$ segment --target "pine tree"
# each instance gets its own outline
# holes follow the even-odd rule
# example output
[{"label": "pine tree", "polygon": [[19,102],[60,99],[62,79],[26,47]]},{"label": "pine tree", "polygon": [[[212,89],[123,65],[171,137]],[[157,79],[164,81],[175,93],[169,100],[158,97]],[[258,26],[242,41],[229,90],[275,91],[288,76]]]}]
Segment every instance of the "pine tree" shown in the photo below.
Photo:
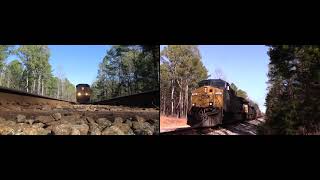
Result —
[{"label": "pine tree", "polygon": [[12,50],[14,46],[10,45],[0,45],[0,87],[3,83],[4,79],[4,74],[5,62],[8,57],[12,52]]},{"label": "pine tree", "polygon": [[17,60],[13,60],[6,66],[5,75],[5,83],[4,83],[8,88],[21,89],[21,83],[23,72],[23,67],[21,63]]},{"label": "pine tree", "polygon": [[188,111],[190,107],[190,92],[196,87],[198,82],[208,77],[206,68],[204,66],[201,61],[201,56],[198,47],[194,45],[170,45],[165,47],[161,53],[162,58],[161,71],[161,92],[162,96],[161,106],[163,109],[162,113],[166,114],[175,115],[178,117],[186,116]]},{"label": "pine tree", "polygon": [[319,79],[316,74],[319,72],[320,58],[319,46],[311,46],[280,45],[276,46],[270,46],[269,53],[270,58],[268,78],[269,76],[269,91],[266,100],[266,104],[267,108],[266,113],[267,120],[260,132],[264,134],[312,134],[320,132],[319,119],[319,99]]},{"label": "pine tree", "polygon": [[92,90],[96,93],[95,97],[97,100],[108,99],[120,96],[129,95],[142,92],[159,89],[159,83],[157,74],[159,73],[159,66],[154,64],[156,60],[158,65],[160,60],[157,57],[157,53],[154,46],[132,45],[114,45],[107,51],[106,55],[100,64],[99,67],[97,79],[92,85]]}]

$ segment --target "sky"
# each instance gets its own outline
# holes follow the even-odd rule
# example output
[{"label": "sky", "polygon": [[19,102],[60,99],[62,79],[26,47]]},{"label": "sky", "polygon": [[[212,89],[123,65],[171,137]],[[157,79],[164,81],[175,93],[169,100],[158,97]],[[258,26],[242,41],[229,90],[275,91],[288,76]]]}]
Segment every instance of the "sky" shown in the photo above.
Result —
[{"label": "sky", "polygon": [[[48,45],[51,55],[49,61],[52,67],[54,75],[57,75],[57,71],[62,70],[63,74],[69,81],[75,85],[80,83],[91,84],[93,83],[97,76],[99,64],[103,59],[107,51],[111,46],[107,45]],[[9,62],[17,57],[13,56],[9,57],[8,62]]]},{"label": "sky", "polygon": [[[202,61],[211,76],[210,78],[214,78],[214,72],[217,67],[222,70],[226,77],[226,79],[230,84],[233,83],[239,88],[247,92],[249,98],[258,103],[259,107],[263,112],[266,109],[264,105],[267,92],[267,78],[269,58],[267,54],[268,47],[261,45],[200,45],[199,48],[202,57]],[[164,46],[161,46],[161,50],[162,50]]]}]

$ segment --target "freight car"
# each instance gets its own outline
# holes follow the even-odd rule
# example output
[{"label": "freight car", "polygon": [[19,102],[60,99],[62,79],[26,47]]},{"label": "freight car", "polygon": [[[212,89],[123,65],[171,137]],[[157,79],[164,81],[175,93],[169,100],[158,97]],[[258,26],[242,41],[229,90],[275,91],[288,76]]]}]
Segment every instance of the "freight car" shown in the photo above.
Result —
[{"label": "freight car", "polygon": [[236,95],[235,91],[231,88],[230,84],[223,80],[219,79],[210,79],[199,82],[199,87],[192,92],[191,101],[192,106],[188,113],[187,118],[187,124],[193,127],[210,127],[215,126],[220,124],[229,123],[257,118],[257,110],[250,102],[243,98]]},{"label": "freight car", "polygon": [[89,85],[87,84],[78,84],[76,87],[76,98],[77,102],[81,104],[85,104],[90,102],[91,93],[91,89]]}]

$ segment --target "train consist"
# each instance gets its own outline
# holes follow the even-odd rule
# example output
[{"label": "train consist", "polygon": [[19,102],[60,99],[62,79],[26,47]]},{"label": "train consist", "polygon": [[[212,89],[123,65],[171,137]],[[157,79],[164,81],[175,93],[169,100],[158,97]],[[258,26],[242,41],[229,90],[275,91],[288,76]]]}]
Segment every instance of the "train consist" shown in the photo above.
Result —
[{"label": "train consist", "polygon": [[82,104],[86,104],[90,102],[91,93],[91,89],[89,85],[87,84],[78,84],[76,87],[76,99],[78,103]]},{"label": "train consist", "polygon": [[193,127],[210,127],[215,126],[221,124],[229,123],[237,121],[241,121],[255,119],[259,116],[260,111],[258,107],[254,106],[255,105],[241,97],[238,97],[235,92],[226,81],[219,79],[210,79],[199,82],[199,87],[192,92],[191,100],[192,106],[188,113],[187,120],[187,124]]}]

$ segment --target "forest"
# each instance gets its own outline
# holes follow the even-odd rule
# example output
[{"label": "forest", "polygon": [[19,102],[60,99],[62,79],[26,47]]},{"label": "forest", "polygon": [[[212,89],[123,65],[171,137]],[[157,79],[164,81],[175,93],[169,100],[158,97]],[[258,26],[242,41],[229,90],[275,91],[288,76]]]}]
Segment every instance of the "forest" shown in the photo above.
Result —
[{"label": "forest", "polygon": [[103,59],[98,68],[98,74],[95,82],[91,86],[93,93],[92,101],[95,101],[109,99],[117,97],[130,95],[153,90],[159,90],[159,81],[160,77],[159,70],[159,53],[160,45],[113,45],[106,53],[105,57]]},{"label": "forest", "polygon": [[[75,87],[67,78],[63,77],[63,72],[58,71],[57,76],[52,75],[52,68],[49,62],[50,54],[50,50],[47,45],[21,45],[17,46],[11,45],[0,45],[0,86],[25,91],[31,93],[42,95],[65,100],[75,101]],[[7,63],[7,59],[10,55],[14,55],[18,58],[13,60],[9,63]]]},{"label": "forest", "polygon": [[[184,117],[186,118],[188,110],[191,108],[191,91],[198,87],[198,82],[205,79],[208,79],[211,75],[208,74],[208,71],[204,65],[201,60],[201,55],[199,49],[197,45],[168,45],[160,52],[161,56],[160,61],[160,99],[161,105],[160,109],[161,115],[169,116]],[[233,83],[229,82],[232,89],[234,89],[237,95],[246,99],[250,101],[254,106],[258,107],[257,103],[250,100],[246,92],[238,87]],[[226,76],[220,68],[216,68],[212,75],[214,79],[222,79],[227,81]]]},{"label": "forest", "polygon": [[299,134],[303,135],[310,134],[320,134],[320,123],[319,125],[320,116],[320,46],[314,45],[273,45],[269,47],[268,54],[270,58],[268,77],[268,93],[266,99],[266,122],[260,129],[260,134],[283,134],[292,135]]}]

